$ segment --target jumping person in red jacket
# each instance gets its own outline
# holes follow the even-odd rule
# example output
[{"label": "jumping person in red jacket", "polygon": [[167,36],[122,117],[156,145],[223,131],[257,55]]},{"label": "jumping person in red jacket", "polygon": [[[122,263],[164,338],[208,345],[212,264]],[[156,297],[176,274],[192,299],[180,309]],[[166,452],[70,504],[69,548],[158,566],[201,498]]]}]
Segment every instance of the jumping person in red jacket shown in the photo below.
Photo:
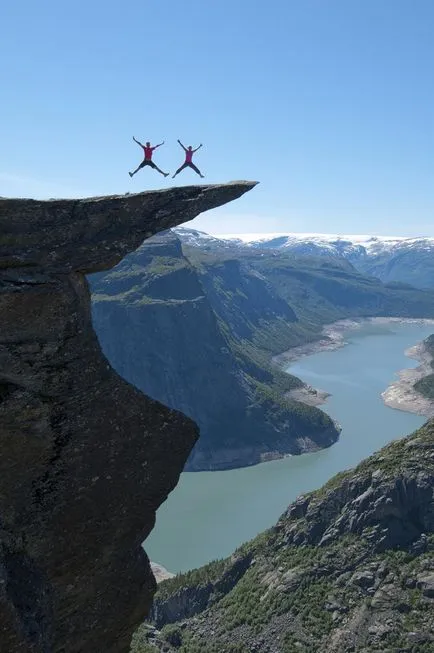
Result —
[{"label": "jumping person in red jacket", "polygon": [[133,140],[141,147],[143,148],[144,154],[144,159],[134,172],[129,172],[130,177],[137,173],[140,169],[146,166],[149,166],[157,171],[164,176],[166,177],[170,174],[163,172],[152,160],[153,151],[165,143],[163,142],[152,147],[149,141],[144,145],[141,143],[133,136]]},{"label": "jumping person in red jacket", "polygon": [[178,142],[185,152],[185,162],[179,168],[175,173],[172,178],[176,177],[181,171],[188,167],[192,168],[202,179],[204,177],[198,168],[193,164],[192,159],[194,153],[202,147],[202,143],[194,150],[191,145],[186,148],[178,138]]}]

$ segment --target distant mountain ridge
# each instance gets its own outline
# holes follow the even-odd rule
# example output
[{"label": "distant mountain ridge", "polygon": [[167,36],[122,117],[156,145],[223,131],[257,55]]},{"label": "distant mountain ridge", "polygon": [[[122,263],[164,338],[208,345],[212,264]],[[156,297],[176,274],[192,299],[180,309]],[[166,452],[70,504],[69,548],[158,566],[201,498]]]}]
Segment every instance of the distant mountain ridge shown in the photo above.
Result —
[{"label": "distant mountain ridge", "polygon": [[217,259],[216,268],[212,259],[210,272],[206,260],[196,266],[184,256],[180,240],[170,231],[151,239],[122,261],[111,274],[97,274],[92,277],[94,323],[103,349],[110,361],[123,377],[154,398],[158,397],[171,408],[177,408],[194,419],[199,426],[203,437],[189,459],[186,470],[224,469],[251,464],[290,453],[295,454],[329,446],[338,438],[338,430],[329,417],[316,408],[285,398],[286,392],[304,385],[300,380],[273,367],[255,339],[282,342],[270,353],[277,353],[292,343],[293,324],[297,319],[293,309],[261,274],[236,260]]},{"label": "distant mountain ridge", "polygon": [[162,233],[148,241],[108,273],[92,274],[94,324],[103,350],[111,363],[122,376],[150,396],[194,419],[201,429],[201,437],[188,460],[187,469],[193,471],[239,467],[286,454],[296,454],[331,445],[338,438],[338,432],[328,416],[317,408],[300,403],[293,391],[306,387],[300,380],[281,371],[270,363],[273,357],[291,348],[321,339],[324,325],[348,318],[373,317],[434,318],[434,293],[402,284],[384,284],[376,278],[361,273],[344,257],[294,256],[281,249],[264,250],[218,239],[192,230]]},{"label": "distant mountain ridge", "polygon": [[189,245],[206,249],[236,247],[240,249],[279,250],[295,256],[314,256],[348,261],[361,272],[374,276],[386,283],[393,282],[407,283],[423,289],[434,288],[434,237],[408,237],[301,233],[239,234],[233,234],[214,236],[199,231],[180,227],[176,232],[183,242]]}]

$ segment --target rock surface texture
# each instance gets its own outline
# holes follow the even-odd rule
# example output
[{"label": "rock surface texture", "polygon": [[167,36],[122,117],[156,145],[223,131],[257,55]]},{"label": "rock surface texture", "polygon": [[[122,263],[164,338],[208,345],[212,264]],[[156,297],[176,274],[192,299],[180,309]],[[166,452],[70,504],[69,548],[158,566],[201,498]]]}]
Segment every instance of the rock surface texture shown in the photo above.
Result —
[{"label": "rock surface texture", "polygon": [[434,422],[430,422],[409,437],[392,443],[351,470],[337,475],[318,491],[300,497],[291,504],[275,526],[241,547],[232,557],[162,582],[159,586],[151,614],[153,625],[142,626],[134,637],[133,653],[252,653],[347,653],[351,651],[363,653],[424,653],[434,651]]},{"label": "rock surface texture", "polygon": [[5,653],[123,653],[128,651],[131,634],[149,609],[156,584],[141,544],[154,526],[155,511],[174,487],[198,435],[196,425],[185,416],[151,400],[117,375],[103,356],[91,324],[89,291],[84,273],[109,269],[153,234],[194,218],[197,214],[237,198],[255,185],[246,181],[217,186],[194,186],[130,195],[78,200],[37,201],[24,199],[0,199],[0,652]]}]

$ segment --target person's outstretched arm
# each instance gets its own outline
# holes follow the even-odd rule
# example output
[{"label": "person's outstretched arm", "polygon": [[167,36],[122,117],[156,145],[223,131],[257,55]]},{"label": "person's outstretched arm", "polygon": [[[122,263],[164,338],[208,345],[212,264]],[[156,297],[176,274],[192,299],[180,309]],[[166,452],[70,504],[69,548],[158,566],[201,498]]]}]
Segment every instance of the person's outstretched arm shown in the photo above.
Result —
[{"label": "person's outstretched arm", "polygon": [[195,152],[199,150],[202,146],[202,144],[200,144],[197,148],[192,151]]},{"label": "person's outstretched arm", "polygon": [[139,141],[133,136],[133,139],[139,146],[144,147],[142,143]]},{"label": "person's outstretched arm", "polygon": [[187,149],[178,138],[178,142],[180,145],[184,150],[185,151],[187,151]]},{"label": "person's outstretched arm", "polygon": [[153,147],[152,149],[154,150],[161,146],[166,142],[165,141],[161,142],[161,143],[154,146]]}]

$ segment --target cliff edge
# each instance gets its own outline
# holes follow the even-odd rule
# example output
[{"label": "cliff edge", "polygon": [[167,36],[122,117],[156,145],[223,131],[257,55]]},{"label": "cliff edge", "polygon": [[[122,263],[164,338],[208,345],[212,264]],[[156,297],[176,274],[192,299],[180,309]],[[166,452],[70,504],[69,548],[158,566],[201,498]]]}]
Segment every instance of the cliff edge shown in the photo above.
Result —
[{"label": "cliff edge", "polygon": [[95,653],[120,653],[128,650],[131,633],[149,609],[156,583],[141,544],[154,526],[156,510],[174,487],[198,435],[196,424],[183,415],[145,396],[115,373],[102,353],[91,324],[90,299],[85,273],[109,269],[151,235],[194,218],[200,213],[236,199],[256,184],[236,181],[226,185],[185,187],[121,196],[73,200],[0,199],[0,650],[10,653]]}]

